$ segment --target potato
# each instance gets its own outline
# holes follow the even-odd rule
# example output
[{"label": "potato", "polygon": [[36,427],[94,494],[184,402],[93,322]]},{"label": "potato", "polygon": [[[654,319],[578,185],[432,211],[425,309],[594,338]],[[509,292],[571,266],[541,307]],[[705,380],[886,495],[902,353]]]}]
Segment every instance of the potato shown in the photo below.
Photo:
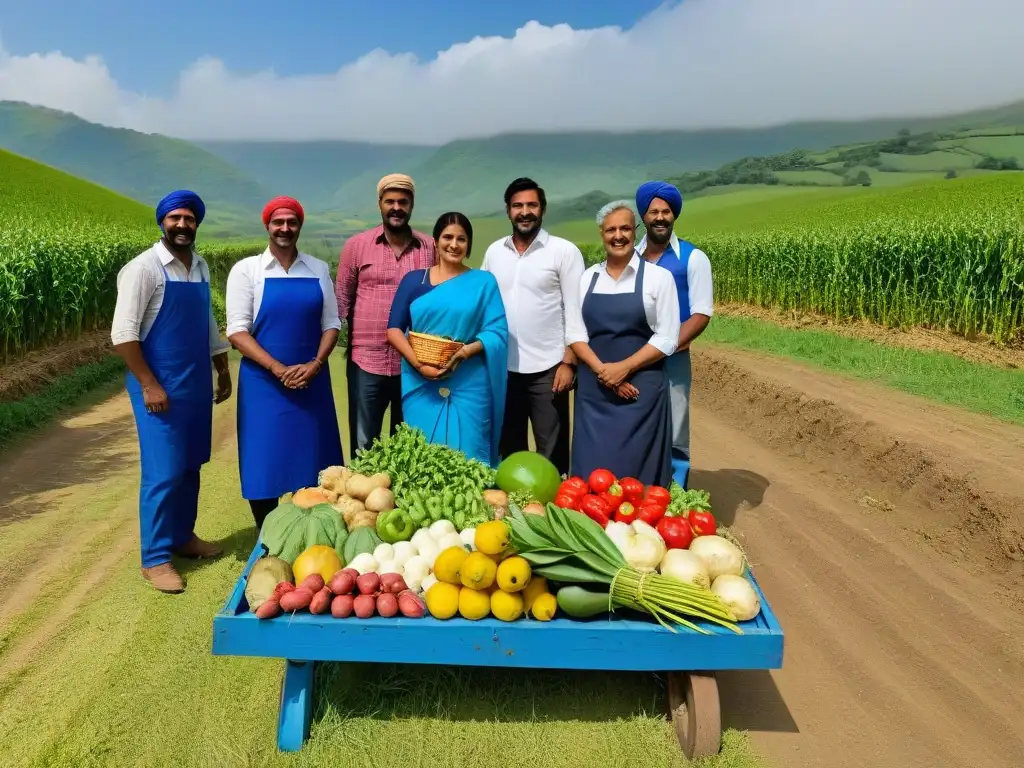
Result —
[{"label": "potato", "polygon": [[391,486],[391,477],[386,473],[376,473],[370,477],[371,482],[377,487],[385,489],[389,489]]},{"label": "potato", "polygon": [[365,499],[365,506],[367,510],[374,512],[381,512],[394,509],[394,497],[391,491],[386,488],[377,487],[372,490]]},{"label": "potato", "polygon": [[345,494],[363,502],[376,486],[366,475],[354,474],[348,478],[345,488]]},{"label": "potato", "polygon": [[369,572],[361,575],[356,579],[356,585],[361,595],[372,595],[379,590],[380,583],[380,579],[377,573]]},{"label": "potato", "polygon": [[398,607],[404,617],[411,618],[421,618],[425,614],[426,608],[425,603],[414,593],[410,590],[406,590],[398,595]]},{"label": "potato", "polygon": [[331,613],[334,618],[347,618],[352,614],[354,605],[354,597],[350,594],[339,594],[332,599],[331,606]]},{"label": "potato", "polygon": [[353,604],[354,612],[358,618],[368,618],[373,615],[376,605],[376,600],[374,596],[369,594],[362,594],[354,598]]},{"label": "potato", "polygon": [[283,610],[290,613],[308,608],[314,596],[313,591],[304,587],[300,587],[285,594],[280,600],[280,605]]},{"label": "potato", "polygon": [[397,597],[393,594],[387,592],[383,592],[376,598],[376,609],[379,615],[386,618],[392,617],[399,611]]},{"label": "potato", "polygon": [[278,599],[272,597],[262,603],[258,609],[255,612],[256,617],[260,619],[267,619],[275,617],[281,613],[281,607]]},{"label": "potato", "polygon": [[309,609],[311,614],[318,615],[325,613],[329,609],[332,598],[331,590],[325,586],[318,591],[310,602]]},{"label": "potato", "polygon": [[398,573],[386,573],[381,576],[381,591],[387,593],[397,594],[408,589],[408,587],[402,575]]},{"label": "potato", "polygon": [[344,569],[339,571],[333,576],[329,585],[330,590],[336,595],[351,594],[355,586],[357,573],[354,577],[352,569]]},{"label": "potato", "polygon": [[318,573],[314,573],[307,576],[299,586],[310,590],[314,594],[320,591],[325,586],[325,582],[322,575]]}]

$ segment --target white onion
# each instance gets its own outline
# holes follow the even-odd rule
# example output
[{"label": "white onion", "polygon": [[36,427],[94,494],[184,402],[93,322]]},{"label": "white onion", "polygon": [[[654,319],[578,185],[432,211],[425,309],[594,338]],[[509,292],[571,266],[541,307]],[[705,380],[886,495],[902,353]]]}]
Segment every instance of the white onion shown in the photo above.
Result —
[{"label": "white onion", "polygon": [[419,553],[415,545],[408,541],[401,541],[393,544],[393,560],[398,566],[402,566],[406,562],[412,557]]},{"label": "white onion", "polygon": [[738,621],[747,621],[757,616],[760,610],[760,604],[758,596],[748,580],[740,575],[725,574],[718,577],[713,581],[711,589],[733,613]]},{"label": "white onion", "polygon": [[411,543],[417,548],[417,552],[422,552],[422,548],[426,541],[436,544],[436,543],[429,529],[423,528],[415,532],[411,539]]},{"label": "white onion", "polygon": [[709,577],[713,583],[719,576],[727,574],[739,576],[743,575],[743,557],[740,549],[723,537],[716,535],[699,536],[690,544],[689,551],[698,556],[707,564]]},{"label": "white onion", "polygon": [[374,550],[372,554],[377,563],[394,560],[395,556],[394,547],[389,543],[380,543]]},{"label": "white onion", "polygon": [[437,543],[428,535],[428,539],[422,540],[418,548],[418,556],[422,558],[432,567],[440,551]]},{"label": "white onion", "polygon": [[372,554],[364,552],[356,556],[347,566],[354,569],[361,575],[370,572],[377,572],[378,563]]},{"label": "white onion", "polygon": [[430,567],[422,556],[417,555],[406,562],[403,571],[404,576],[408,586],[410,579],[420,582],[431,572]]},{"label": "white onion", "polygon": [[428,529],[432,538],[439,542],[446,534],[457,534],[455,526],[451,521],[443,518],[432,523]]},{"label": "white onion", "polygon": [[468,547],[472,551],[476,551],[475,540],[475,528],[465,528],[459,535],[464,545]]},{"label": "white onion", "polygon": [[456,547],[465,548],[465,545],[460,535],[453,531],[452,533],[446,534],[437,542],[438,544],[439,552],[443,551],[451,547]]},{"label": "white onion", "polygon": [[669,549],[664,555],[659,565],[659,569],[662,575],[669,576],[682,582],[692,584],[706,588],[710,587],[711,581],[707,564],[703,559],[689,550],[681,549]]}]

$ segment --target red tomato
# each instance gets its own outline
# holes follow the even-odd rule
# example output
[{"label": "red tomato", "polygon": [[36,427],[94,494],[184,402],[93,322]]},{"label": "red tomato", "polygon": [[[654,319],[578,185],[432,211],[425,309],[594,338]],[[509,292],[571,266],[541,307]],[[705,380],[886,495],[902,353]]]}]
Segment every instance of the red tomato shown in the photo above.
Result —
[{"label": "red tomato", "polygon": [[639,504],[644,495],[644,486],[638,479],[626,477],[619,481],[621,487],[624,500],[628,501],[634,504]]},{"label": "red tomato", "polygon": [[596,469],[590,475],[588,479],[588,485],[591,492],[595,494],[601,494],[607,491],[615,482],[615,476],[609,471],[605,469]]},{"label": "red tomato", "polygon": [[687,549],[690,545],[694,538],[693,530],[685,517],[666,516],[661,519],[655,528],[665,541],[667,547],[671,549]]},{"label": "red tomato", "polygon": [[589,491],[584,484],[582,488],[575,484],[571,483],[571,480],[565,480],[559,487],[557,491],[557,495],[565,495],[570,497],[577,501]]},{"label": "red tomato", "polygon": [[716,521],[711,512],[698,510],[690,510],[688,514],[688,520],[694,533],[698,536],[706,536],[715,535],[717,530]]},{"label": "red tomato", "polygon": [[646,492],[644,497],[644,501],[650,501],[658,503],[667,508],[671,501],[671,495],[669,491],[663,487],[652,485],[646,488]]},{"label": "red tomato", "polygon": [[628,524],[632,523],[637,517],[638,510],[629,502],[622,502],[614,514],[614,520],[617,522],[622,522]]},{"label": "red tomato", "polygon": [[590,490],[587,483],[583,478],[576,476],[571,476],[562,482],[562,487],[565,488],[577,489],[580,495],[585,494]]},{"label": "red tomato", "polygon": [[609,521],[609,516],[612,510],[603,499],[596,495],[592,494],[587,494],[580,501],[579,511],[586,515],[604,527],[606,527]]},{"label": "red tomato", "polygon": [[564,492],[559,492],[554,499],[553,503],[560,508],[578,510],[579,498]]},{"label": "red tomato", "polygon": [[666,507],[650,501],[645,501],[639,507],[637,513],[637,519],[641,520],[651,526],[656,527],[658,523],[663,517],[665,513]]},{"label": "red tomato", "polygon": [[627,500],[624,495],[622,487],[615,481],[606,491],[599,494],[602,499],[604,499],[611,509],[616,509],[622,502]]}]

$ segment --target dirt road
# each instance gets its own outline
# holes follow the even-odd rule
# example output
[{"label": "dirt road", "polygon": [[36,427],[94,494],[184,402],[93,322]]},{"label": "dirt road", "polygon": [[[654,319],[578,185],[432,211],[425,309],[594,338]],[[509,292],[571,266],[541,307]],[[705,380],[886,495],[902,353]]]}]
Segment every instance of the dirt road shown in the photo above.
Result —
[{"label": "dirt road", "polygon": [[[749,730],[756,749],[780,767],[985,768],[1024,765],[1024,431],[857,383],[848,383],[780,362],[715,348],[695,354],[693,486],[709,489],[716,514],[742,537],[760,581],[786,632],[784,669],[769,673],[721,674],[724,725]],[[122,394],[0,458],[0,588],[8,595],[6,612],[0,619],[0,691],[57,632],[75,609],[76,599],[61,600],[47,620],[32,623],[30,632],[16,632],[21,616],[53,574],[85,550],[105,553],[76,579],[79,598],[114,572],[134,578],[134,428]],[[214,462],[233,461],[232,405],[219,411]],[[97,483],[118,505],[79,513]],[[25,534],[14,521],[35,515],[42,521]],[[224,473],[225,490],[235,494],[234,473]]]}]

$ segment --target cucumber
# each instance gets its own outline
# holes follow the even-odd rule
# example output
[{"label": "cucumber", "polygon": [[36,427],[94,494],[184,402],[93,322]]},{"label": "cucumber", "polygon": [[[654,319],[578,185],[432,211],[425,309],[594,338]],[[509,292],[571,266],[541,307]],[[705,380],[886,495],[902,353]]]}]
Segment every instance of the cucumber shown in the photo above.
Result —
[{"label": "cucumber", "polygon": [[556,594],[557,603],[560,609],[573,618],[584,618],[609,613],[609,593],[590,590],[574,585],[562,587]]}]

